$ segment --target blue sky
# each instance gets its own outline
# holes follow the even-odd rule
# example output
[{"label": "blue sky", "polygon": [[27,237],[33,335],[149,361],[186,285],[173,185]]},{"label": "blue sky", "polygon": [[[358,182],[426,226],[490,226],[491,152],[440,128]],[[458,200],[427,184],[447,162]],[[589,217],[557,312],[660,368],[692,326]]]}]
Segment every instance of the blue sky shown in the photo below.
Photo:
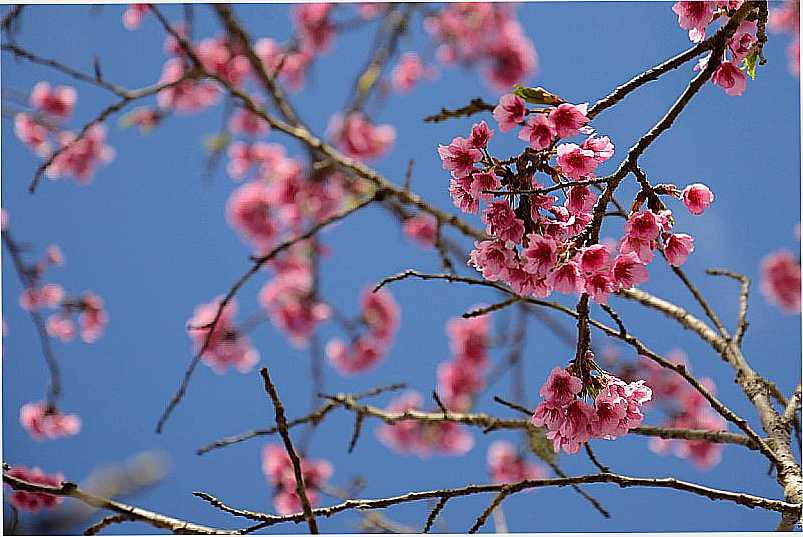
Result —
[{"label": "blue sky", "polygon": [[[199,457],[194,450],[215,438],[271,424],[273,416],[257,373],[219,375],[200,365],[184,400],[160,436],[154,433],[155,422],[177,385],[193,351],[183,327],[196,305],[226,291],[248,264],[248,249],[226,223],[223,205],[236,186],[220,168],[210,181],[203,180],[204,138],[218,130],[222,113],[219,107],[194,116],[172,118],[148,136],[110,122],[109,139],[118,157],[96,174],[92,186],[46,181],[33,197],[25,189],[39,161],[14,137],[12,121],[2,119],[2,206],[8,209],[13,235],[41,252],[50,242],[61,245],[68,263],[49,274],[71,292],[91,289],[105,298],[110,317],[109,329],[96,344],[54,344],[64,377],[64,409],[82,415],[85,428],[78,437],[41,443],[30,439],[17,420],[20,405],[41,397],[48,379],[30,319],[18,305],[20,285],[3,253],[3,315],[10,332],[3,342],[3,460],[38,467],[79,480],[97,467],[122,461],[143,450],[164,450],[172,463],[166,480],[131,499],[137,505],[210,525],[236,527],[241,524],[190,495],[195,490],[208,491],[236,507],[272,511],[271,491],[260,471],[259,453],[265,441],[257,439]],[[801,319],[770,306],[758,291],[759,260],[780,246],[798,251],[792,228],[800,221],[799,82],[787,73],[786,36],[770,35],[765,64],[741,98],[729,97],[719,88],[708,85],[642,159],[641,166],[655,182],[707,183],[718,196],[704,216],[692,217],[678,205],[676,229],[696,236],[696,249],[685,268],[729,325],[734,323],[738,299],[734,282],[704,276],[704,268],[721,265],[754,278],[744,350],[752,365],[789,394],[800,378]],[[538,49],[540,72],[529,80],[573,102],[594,101],[634,75],[690,46],[668,2],[526,3],[517,8],[523,27]],[[504,506],[511,531],[686,531],[767,530],[775,527],[777,515],[671,491],[595,485],[587,487],[614,515],[606,521],[570,489],[542,490],[509,498]],[[152,17],[135,33],[121,26],[122,6],[36,6],[25,9],[18,42],[33,51],[88,71],[97,54],[106,78],[129,88],[151,84],[161,73],[163,32]],[[367,479],[363,497],[381,497],[417,490],[486,482],[485,455],[491,439],[517,437],[503,432],[486,437],[473,430],[476,446],[467,456],[424,459],[393,454],[374,438],[375,422],[369,422],[353,455],[347,453],[353,417],[339,410],[318,428],[309,455],[332,460],[335,484],[344,485],[357,475]],[[372,372],[345,379],[326,366],[326,391],[357,391],[402,380],[424,394],[434,387],[436,365],[450,357],[444,323],[478,302],[494,300],[492,293],[435,282],[406,281],[390,289],[403,309],[400,331],[386,360]],[[460,106],[476,95],[493,102],[497,97],[473,70],[442,68],[440,78],[371,111],[378,121],[395,125],[398,136],[392,153],[377,164],[379,170],[400,184],[409,159],[414,158],[413,188],[440,207],[453,210],[435,147],[469,131],[470,120],[425,125],[420,119],[444,107]],[[332,251],[322,276],[322,294],[344,311],[356,311],[356,295],[370,283],[407,268],[439,271],[437,256],[405,241],[393,220],[379,208],[368,208],[321,235]],[[641,436],[594,443],[598,456],[616,472],[639,476],[672,476],[716,487],[778,498],[779,489],[761,456],[737,446],[726,446],[721,465],[701,473],[684,460],[652,454]],[[331,114],[345,105],[356,70],[363,66],[374,25],[337,39],[334,48],[316,64],[303,91],[291,97],[314,131],[322,133]],[[656,352],[684,348],[697,375],[714,377],[721,400],[756,423],[755,414],[733,380],[733,374],[709,348],[665,318],[614,298],[611,302],[631,328]],[[690,63],[643,88],[593,121],[596,129],[613,140],[618,153],[601,173],[616,165],[624,150],[653,125],[693,76]],[[262,324],[252,335],[292,417],[307,413],[309,403],[309,353],[293,349],[270,324]],[[548,370],[572,357],[559,340],[534,320],[529,323],[525,381],[531,405]],[[288,37],[287,5],[239,5],[234,8],[252,36]],[[2,56],[3,88],[27,93],[38,80],[73,83],[60,74]],[[655,262],[646,289],[698,311],[679,282],[664,265]],[[442,517],[450,531],[465,531],[490,498],[478,497],[450,502]],[[81,85],[73,125],[78,127],[114,98],[99,89]],[[430,507],[419,502],[389,510],[388,517],[418,529]],[[400,48],[432,56],[432,47],[417,17]],[[359,514],[349,512],[319,523],[325,532],[355,532]],[[219,31],[207,5],[195,7],[197,37],[213,36]],[[255,295],[265,280],[257,278],[243,289],[239,303],[245,316],[258,308]],[[510,393],[507,379],[482,398],[476,408],[507,415],[490,397]],[[567,474],[595,471],[583,454],[559,458]],[[499,154],[521,150],[514,134],[492,140]],[[106,533],[153,532],[140,524],[109,528]],[[271,133],[269,141],[286,143],[291,153],[300,153],[295,143]],[[632,177],[622,186],[622,200],[635,193]],[[302,530],[285,524],[271,528],[276,534]],[[163,10],[176,21],[181,8],[171,5]],[[329,324],[321,331],[325,338],[337,333]],[[661,415],[649,415],[647,423],[660,423]],[[510,322],[503,312],[495,321]]]}]

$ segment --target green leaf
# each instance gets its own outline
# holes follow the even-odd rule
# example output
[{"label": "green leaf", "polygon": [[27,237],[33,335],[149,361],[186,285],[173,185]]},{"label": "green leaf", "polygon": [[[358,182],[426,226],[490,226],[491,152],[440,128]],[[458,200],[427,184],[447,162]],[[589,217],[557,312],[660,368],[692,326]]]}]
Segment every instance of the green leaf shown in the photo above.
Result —
[{"label": "green leaf", "polygon": [[222,132],[218,134],[207,136],[205,140],[204,144],[208,152],[212,153],[223,152],[231,141],[231,136],[226,132]]},{"label": "green leaf", "polygon": [[743,66],[746,70],[751,79],[755,80],[756,74],[756,70],[758,54],[757,50],[755,50],[743,59]]},{"label": "green leaf", "polygon": [[536,429],[528,429],[529,443],[530,450],[537,456],[544,461],[548,463],[554,463],[558,455],[554,451],[552,442],[546,436],[546,430],[542,428],[538,428]]},{"label": "green leaf", "polygon": [[514,89],[513,93],[531,104],[535,104],[555,106],[566,102],[566,101],[541,87],[530,88],[518,85],[514,85]]}]

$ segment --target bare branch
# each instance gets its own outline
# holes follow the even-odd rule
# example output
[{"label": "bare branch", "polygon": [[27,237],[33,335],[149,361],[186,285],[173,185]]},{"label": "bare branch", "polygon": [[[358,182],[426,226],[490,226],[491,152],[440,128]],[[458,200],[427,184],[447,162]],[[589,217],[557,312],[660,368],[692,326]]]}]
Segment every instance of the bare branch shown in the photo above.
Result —
[{"label": "bare branch", "polygon": [[284,409],[275,386],[271,379],[267,368],[263,368],[259,371],[263,379],[265,389],[269,396],[274,406],[276,419],[276,424],[285,446],[286,451],[292,463],[296,485],[296,491],[303,508],[304,517],[312,534],[319,534],[318,529],[309,499],[306,492],[306,487],[300,459],[296,453],[288,431],[287,421],[284,413]]}]

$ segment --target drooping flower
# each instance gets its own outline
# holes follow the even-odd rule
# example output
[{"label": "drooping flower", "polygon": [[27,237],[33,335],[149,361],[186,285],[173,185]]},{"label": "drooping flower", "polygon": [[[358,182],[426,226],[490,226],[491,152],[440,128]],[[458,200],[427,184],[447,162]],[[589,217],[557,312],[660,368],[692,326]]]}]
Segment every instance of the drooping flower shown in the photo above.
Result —
[{"label": "drooping flower", "polygon": [[593,150],[584,149],[575,144],[568,143],[558,145],[557,150],[557,162],[560,167],[563,174],[575,180],[579,180],[593,176],[595,170],[599,163]]},{"label": "drooping flower", "polygon": [[770,302],[780,307],[785,311],[791,313],[799,313],[801,309],[801,266],[799,260],[795,258],[790,251],[783,249],[768,255],[761,262],[761,291]]},{"label": "drooping flower", "polygon": [[676,234],[669,234],[664,239],[664,252],[670,264],[674,266],[679,266],[685,263],[689,255],[694,249],[694,238],[687,234],[678,233]]},{"label": "drooping flower", "polygon": [[525,124],[521,129],[518,136],[522,140],[528,142],[529,146],[536,150],[541,150],[549,148],[556,136],[556,131],[549,119],[543,114],[535,114],[528,117]]},{"label": "drooping flower", "polygon": [[501,131],[506,132],[510,131],[523,122],[527,111],[523,99],[513,94],[506,94],[501,97],[498,104],[494,109],[492,114],[494,118],[498,123]]},{"label": "drooping flower", "polygon": [[73,87],[67,86],[63,86],[51,87],[48,82],[40,81],[33,88],[29,100],[32,107],[58,120],[63,120],[67,118],[72,114],[77,98],[77,92]]},{"label": "drooping flower", "polygon": [[581,128],[587,124],[589,120],[587,116],[587,103],[579,105],[575,105],[564,103],[553,109],[549,114],[549,121],[552,125],[559,138],[564,138],[573,136],[579,133]]},{"label": "drooping flower", "polygon": [[[9,498],[10,504],[20,510],[33,513],[43,509],[52,509],[63,501],[63,497],[46,493],[34,492],[29,492],[21,490],[13,490],[10,494]],[[13,467],[5,471],[9,476],[34,484],[55,487],[59,487],[65,477],[61,473],[53,474],[45,474],[39,467],[29,468],[20,466],[18,467]]]},{"label": "drooping flower", "polygon": [[474,170],[474,164],[482,160],[483,156],[481,151],[468,139],[456,136],[448,146],[439,145],[438,149],[438,153],[442,161],[442,165],[443,169],[450,171],[455,179],[470,175]]},{"label": "drooping flower", "polygon": [[27,403],[21,407],[19,419],[21,424],[28,432],[31,437],[37,440],[52,439],[77,435],[81,429],[81,421],[78,415],[72,414],[63,414],[56,409],[52,408],[44,401]]},{"label": "drooping flower", "polygon": [[726,61],[720,64],[715,71],[712,77],[713,83],[723,88],[726,93],[731,96],[742,96],[746,87],[746,76],[734,63]]},{"label": "drooping flower", "polygon": [[714,199],[714,194],[705,184],[695,183],[684,188],[681,194],[683,203],[692,214],[697,215],[701,214],[710,206]]}]

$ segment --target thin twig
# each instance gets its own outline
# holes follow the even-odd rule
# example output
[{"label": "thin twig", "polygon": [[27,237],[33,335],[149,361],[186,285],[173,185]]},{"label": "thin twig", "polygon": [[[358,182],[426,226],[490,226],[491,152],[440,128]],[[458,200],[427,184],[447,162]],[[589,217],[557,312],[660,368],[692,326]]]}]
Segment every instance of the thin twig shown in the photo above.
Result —
[{"label": "thin twig", "polygon": [[319,534],[318,528],[306,490],[301,462],[295,450],[289,434],[284,409],[276,388],[271,379],[267,368],[262,368],[260,371],[264,384],[265,389],[269,396],[273,404],[275,410],[276,424],[283,441],[287,453],[292,463],[296,485],[296,492],[302,506],[305,519],[312,534]]}]

